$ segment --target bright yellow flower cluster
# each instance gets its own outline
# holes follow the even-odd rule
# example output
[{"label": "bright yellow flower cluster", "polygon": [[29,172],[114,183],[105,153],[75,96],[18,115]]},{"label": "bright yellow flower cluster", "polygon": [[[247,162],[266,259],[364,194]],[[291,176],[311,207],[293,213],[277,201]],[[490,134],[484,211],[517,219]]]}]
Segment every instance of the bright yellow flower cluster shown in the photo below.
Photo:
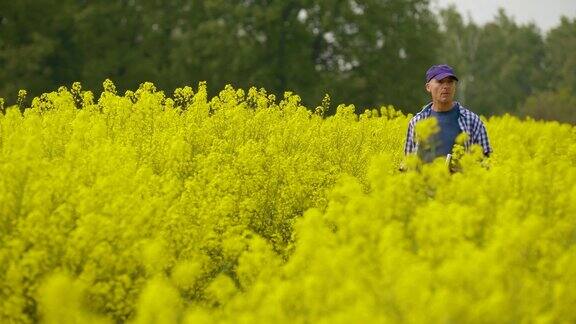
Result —
[{"label": "bright yellow flower cluster", "polygon": [[551,323],[576,321],[576,129],[569,125],[520,120],[509,116],[491,118],[486,123],[494,153],[488,160],[480,161],[479,152],[457,156],[458,172],[452,174],[441,159],[425,166],[410,160],[408,171],[399,172],[408,117],[387,106],[356,115],[353,106],[339,106],[335,116],[322,116],[330,104],[328,97],[314,112],[302,106],[298,96],[287,92],[280,100],[260,89],[241,90],[228,87],[210,100],[205,83],[176,90],[170,98],[149,83],[120,97],[113,83],[107,80],[98,99],[78,84],[35,98],[31,108],[9,107],[0,116],[0,322],[86,323],[128,321],[138,323],[258,322],[505,323],[530,322]]}]

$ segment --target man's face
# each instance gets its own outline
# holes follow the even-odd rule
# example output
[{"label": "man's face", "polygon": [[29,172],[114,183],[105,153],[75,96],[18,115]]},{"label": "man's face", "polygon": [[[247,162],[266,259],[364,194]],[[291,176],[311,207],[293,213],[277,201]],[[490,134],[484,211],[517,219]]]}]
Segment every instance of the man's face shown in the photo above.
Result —
[{"label": "man's face", "polygon": [[451,77],[447,77],[441,80],[432,79],[426,84],[426,89],[431,95],[433,101],[443,103],[451,103],[454,98],[456,90],[456,85],[457,81]]}]

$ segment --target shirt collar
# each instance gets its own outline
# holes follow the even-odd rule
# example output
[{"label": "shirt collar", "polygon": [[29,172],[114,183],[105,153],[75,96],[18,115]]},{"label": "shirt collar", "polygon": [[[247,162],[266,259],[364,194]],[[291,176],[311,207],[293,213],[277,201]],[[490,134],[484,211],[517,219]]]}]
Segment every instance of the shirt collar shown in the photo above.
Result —
[{"label": "shirt collar", "polygon": [[[432,101],[425,106],[424,107],[422,111],[425,116],[428,117],[432,114]],[[459,102],[456,101],[455,100],[453,109],[457,109],[461,117],[463,114],[463,110],[459,108],[461,107],[461,106]]]}]

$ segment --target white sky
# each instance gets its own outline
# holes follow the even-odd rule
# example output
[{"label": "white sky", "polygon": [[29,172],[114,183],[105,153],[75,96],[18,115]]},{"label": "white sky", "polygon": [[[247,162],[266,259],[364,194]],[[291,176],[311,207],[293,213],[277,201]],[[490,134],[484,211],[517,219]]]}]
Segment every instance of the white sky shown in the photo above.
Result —
[{"label": "white sky", "polygon": [[458,10],[466,19],[469,15],[476,24],[483,24],[493,20],[497,12],[499,7],[504,8],[507,15],[512,17],[516,23],[523,24],[533,22],[545,33],[550,29],[559,25],[562,14],[572,19],[576,16],[576,0],[471,0],[431,0],[432,8],[446,7],[450,4],[455,4]]}]

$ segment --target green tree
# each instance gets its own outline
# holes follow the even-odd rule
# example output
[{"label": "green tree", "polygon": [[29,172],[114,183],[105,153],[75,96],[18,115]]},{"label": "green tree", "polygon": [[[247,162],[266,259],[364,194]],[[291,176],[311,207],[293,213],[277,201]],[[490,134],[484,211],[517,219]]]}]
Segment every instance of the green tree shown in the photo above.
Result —
[{"label": "green tree", "polygon": [[526,97],[544,87],[547,82],[547,78],[542,64],[544,56],[544,40],[536,26],[532,24],[519,26],[501,9],[495,21],[487,24],[482,28],[474,68],[474,79],[469,85],[469,103],[476,110],[484,114],[498,114],[506,112],[515,112],[519,104],[523,102]]},{"label": "green tree", "polygon": [[550,88],[554,89],[567,88],[572,94],[576,94],[576,55],[573,54],[576,53],[576,18],[570,19],[562,16],[560,25],[549,32],[546,38],[546,68],[551,77],[550,82]]},{"label": "green tree", "polygon": [[460,78],[458,89],[458,100],[475,111],[485,115],[500,114],[505,112],[516,113],[519,105],[530,95],[547,87],[549,76],[546,72],[544,65],[545,52],[544,39],[534,24],[518,25],[501,8],[495,20],[480,27],[471,21],[466,22],[453,6],[440,11],[441,32],[443,40],[439,56],[440,60],[454,66]]},{"label": "green tree", "polygon": [[545,65],[546,73],[550,78],[545,90],[537,92],[528,97],[525,102],[521,105],[520,109],[521,115],[547,120],[556,120],[576,124],[576,115],[573,108],[576,107],[576,55],[576,19],[570,19],[563,17],[559,26],[553,29],[547,34],[545,46],[546,48]]},{"label": "green tree", "polygon": [[[430,11],[428,1],[383,1],[373,0],[360,2],[354,1],[324,1],[318,12],[321,30],[326,38],[329,34],[333,40],[327,42],[325,52],[320,56],[326,58],[320,68],[330,80],[338,101],[348,101],[365,106],[373,106],[391,102],[406,111],[417,112],[427,99],[427,95],[423,89],[425,69],[436,60],[436,47],[440,38],[436,18]],[[341,3],[340,11],[330,11],[329,6],[332,2]]]},{"label": "green tree", "polygon": [[481,28],[470,20],[466,22],[456,9],[457,8],[453,5],[440,11],[439,15],[441,27],[442,39],[442,49],[439,53],[439,62],[447,63],[454,67],[459,78],[457,94],[457,100],[465,104],[469,103],[468,102],[470,90],[469,85],[474,81],[475,73],[475,68],[478,57],[481,33]]},{"label": "green tree", "polygon": [[[152,81],[160,88],[169,91],[175,87],[207,80],[211,89],[220,89],[228,83],[245,88],[251,86],[263,87],[281,96],[285,91],[293,91],[301,95],[308,106],[315,106],[329,92],[335,102],[347,102],[362,107],[391,103],[415,112],[425,99],[425,92],[421,91],[423,72],[436,58],[435,46],[439,40],[435,16],[429,9],[429,0],[318,0],[241,0],[227,1],[221,0],[199,1],[171,0],[65,1],[57,6],[46,0],[36,1],[23,0],[10,3],[2,13],[1,25],[0,62],[6,67],[0,74],[0,96],[4,97],[26,87],[32,95],[80,80],[86,88],[99,88],[103,79],[110,78],[115,81],[120,90],[137,87],[140,82]],[[47,10],[28,10],[33,7]]]},{"label": "green tree", "polygon": [[541,91],[530,96],[520,108],[520,113],[524,116],[529,116],[536,119],[547,120],[551,121],[554,120],[567,123],[576,124],[576,115],[574,112],[574,107],[576,107],[576,97],[573,92],[566,88],[562,88],[558,90]]},{"label": "green tree", "polygon": [[[75,77],[75,72],[81,63],[77,56],[78,52],[72,43],[74,1],[68,0],[60,1],[56,7],[52,1],[44,0],[33,1],[27,0],[19,1],[2,1],[0,15],[0,79],[0,97],[7,98],[10,102],[15,103],[18,89],[26,89],[34,94],[62,84],[70,83]],[[42,10],[33,10],[29,8],[42,8]]]},{"label": "green tree", "polygon": [[175,74],[191,73],[205,79],[218,88],[229,82],[244,87],[253,85],[264,87],[281,95],[285,90],[295,91],[311,106],[320,102],[326,92],[330,93],[335,101],[354,103],[361,107],[392,103],[415,111],[426,95],[413,90],[421,88],[423,70],[435,58],[434,45],[438,36],[435,18],[428,8],[428,1],[417,0],[405,1],[386,1],[376,0],[360,2],[348,0],[337,1],[333,0],[312,1],[306,0],[284,1],[246,1],[221,3],[202,14],[208,8],[200,6],[193,12],[205,18],[200,21],[186,24],[183,28],[181,46],[177,46],[174,53],[175,62],[185,62],[184,68],[174,68]]}]

